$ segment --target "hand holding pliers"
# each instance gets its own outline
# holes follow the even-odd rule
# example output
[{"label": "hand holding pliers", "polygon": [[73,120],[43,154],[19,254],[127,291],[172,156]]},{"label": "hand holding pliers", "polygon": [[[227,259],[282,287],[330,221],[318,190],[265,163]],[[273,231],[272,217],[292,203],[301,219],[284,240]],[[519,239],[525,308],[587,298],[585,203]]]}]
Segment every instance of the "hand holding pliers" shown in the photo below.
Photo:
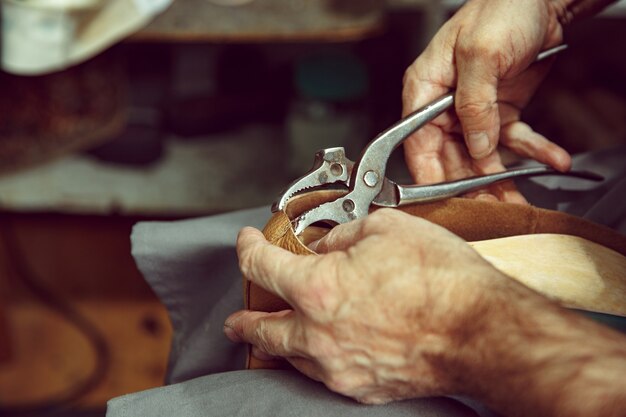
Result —
[{"label": "hand holding pliers", "polygon": [[[546,166],[533,167],[510,170],[499,173],[428,185],[399,185],[385,177],[387,163],[392,153],[405,139],[448,109],[454,104],[454,93],[450,93],[437,99],[401,120],[377,136],[366,146],[358,160],[354,162],[348,159],[343,148],[328,148],[317,152],[313,167],[308,173],[293,182],[281,195],[273,207],[274,211],[283,209],[289,199],[299,193],[333,184],[346,187],[346,194],[333,201],[322,204],[302,214],[293,221],[295,233],[299,235],[305,228],[317,222],[336,224],[344,223],[367,216],[371,205],[387,207],[397,207],[407,204],[431,202],[457,196],[502,181],[520,177],[544,175],[561,175],[593,180],[603,180],[601,176],[588,172],[572,171],[563,173]],[[562,50],[566,47],[562,45],[540,53],[537,58],[537,62]]]}]

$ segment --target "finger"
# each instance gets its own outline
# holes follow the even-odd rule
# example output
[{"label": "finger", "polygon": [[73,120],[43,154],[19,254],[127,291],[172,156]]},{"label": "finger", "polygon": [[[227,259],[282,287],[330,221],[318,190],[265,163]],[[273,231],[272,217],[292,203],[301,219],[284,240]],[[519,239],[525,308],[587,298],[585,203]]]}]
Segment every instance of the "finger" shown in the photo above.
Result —
[{"label": "finger", "polygon": [[475,171],[474,161],[469,157],[466,145],[460,140],[456,139],[452,139],[445,142],[442,152],[445,169],[445,176],[446,180],[456,180],[471,177],[480,173]]},{"label": "finger", "polygon": [[498,141],[499,131],[499,119],[497,99],[498,75],[489,56],[476,56],[475,52],[459,49],[457,56],[458,83],[455,98],[455,109],[463,129],[465,141],[471,156],[475,159],[481,159],[492,153],[495,149]]},{"label": "finger", "polygon": [[[467,148],[463,142],[456,140],[453,138],[444,143],[442,151],[442,158],[445,168],[445,180],[456,180],[471,177],[480,174],[476,169],[474,161],[469,158]],[[484,200],[497,201],[498,199],[489,188],[484,188],[468,193],[464,194],[464,197]]]},{"label": "finger", "polygon": [[[467,148],[462,142],[451,140],[444,145],[443,160],[446,169],[445,174],[447,180],[454,180],[504,171],[505,167],[502,165],[500,157],[497,151],[482,159],[478,160],[472,160],[468,157]],[[526,200],[518,190],[512,181],[508,181],[465,194],[464,197],[487,201],[500,201],[519,204],[527,204]]]},{"label": "finger", "polygon": [[520,193],[513,181],[507,181],[500,183],[496,184],[490,187],[490,193],[494,195],[499,201],[516,204],[525,205],[529,204],[525,197]]},{"label": "finger", "polygon": [[[404,116],[426,105],[449,91],[450,87],[455,81],[455,75],[451,63],[452,51],[450,47],[435,38],[431,44],[406,71],[403,82],[402,100],[403,108],[402,112]],[[417,184],[426,184],[440,182],[445,180],[443,164],[441,160],[441,146],[444,140],[443,133],[443,127],[453,123],[449,113],[444,113],[430,123],[411,135],[404,143],[404,152],[406,164],[413,179]]]},{"label": "finger", "polygon": [[240,231],[237,241],[237,250],[240,268],[244,276],[263,288],[285,300],[295,307],[293,295],[303,283],[306,274],[313,269],[311,265],[315,257],[296,255],[286,250],[271,244],[267,241],[261,232],[256,229],[248,227]]},{"label": "finger", "polygon": [[405,116],[411,113],[446,93],[455,83],[455,79],[456,75],[452,64],[453,50],[453,45],[436,35],[423,53],[407,68],[403,78],[402,101],[403,110],[401,115]]},{"label": "finger", "polygon": [[492,202],[499,201],[499,198],[491,191],[487,189],[482,189],[484,190],[479,190],[475,192],[471,193],[466,196],[468,198],[473,198],[477,200],[483,201],[487,201]]},{"label": "finger", "polygon": [[271,313],[255,311],[248,311],[244,310],[233,314],[226,319],[224,326],[224,332],[229,339],[234,342],[244,342],[249,343],[255,346],[263,352],[271,356],[294,356],[300,354],[300,350],[296,348],[300,345],[300,339],[296,328],[297,324],[293,310],[286,310],[279,312]]},{"label": "finger", "polygon": [[[448,168],[446,172],[447,179],[454,180],[465,178],[478,175],[484,175],[504,171],[505,167],[502,164],[499,153],[496,151],[487,157],[480,160],[471,160],[467,158],[467,151],[464,145],[457,141],[448,141],[444,147],[445,163]],[[513,182],[504,182],[487,187],[465,194],[464,197],[487,201],[500,201],[512,203],[523,204],[527,203],[525,199],[517,190]]]},{"label": "finger", "polygon": [[416,184],[430,184],[445,181],[445,166],[441,154],[441,150],[444,140],[443,133],[439,127],[431,124],[424,127],[407,139],[404,144],[404,154],[407,167],[412,177]]},{"label": "finger", "polygon": [[319,240],[308,246],[318,253],[327,253],[335,251],[344,251],[367,238],[377,234],[392,233],[395,227],[405,227],[403,221],[412,221],[414,217],[398,210],[388,209],[383,208],[376,211],[365,218],[339,225],[332,229],[329,233]]},{"label": "finger", "polygon": [[530,126],[525,123],[518,121],[509,124],[503,127],[501,140],[503,144],[518,154],[548,165],[562,172],[568,171],[571,167],[571,157],[567,151],[533,130]]},{"label": "finger", "polygon": [[[500,201],[518,204],[529,204],[523,196],[517,189],[513,181],[504,181],[506,182],[497,183],[489,187],[488,188],[489,192],[496,197]],[[474,161],[475,170],[482,175],[486,175],[506,171],[499,153],[497,151],[487,157],[480,160]]]},{"label": "finger", "polygon": [[364,237],[363,230],[363,224],[366,219],[358,219],[358,220],[338,225],[331,230],[327,235],[316,241],[308,245],[310,249],[320,254],[335,251],[343,251],[354,245],[358,241]]},{"label": "finger", "polygon": [[364,219],[360,219],[354,221],[336,226],[325,236],[320,239],[313,242],[309,243],[308,247],[314,252],[319,253],[326,253],[336,251],[342,251],[347,249],[353,245],[360,237],[362,232],[361,225]]}]

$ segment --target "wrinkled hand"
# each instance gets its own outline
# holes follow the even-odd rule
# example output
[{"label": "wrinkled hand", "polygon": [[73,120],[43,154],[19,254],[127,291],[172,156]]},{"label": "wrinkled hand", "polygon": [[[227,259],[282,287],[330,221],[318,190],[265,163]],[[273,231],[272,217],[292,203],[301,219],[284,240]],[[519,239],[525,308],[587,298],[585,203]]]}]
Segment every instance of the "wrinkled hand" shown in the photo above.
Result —
[{"label": "wrinkled hand", "polygon": [[[552,0],[470,0],[442,27],[425,50],[406,71],[403,89],[403,113],[408,114],[455,88],[455,112],[449,112],[439,117],[405,141],[405,159],[415,181],[419,184],[433,183],[502,171],[504,167],[496,147],[499,142],[521,156],[531,158],[563,171],[569,170],[571,159],[567,152],[538,133],[520,120],[520,113],[549,69],[550,62],[533,63],[539,52],[562,43],[562,29],[557,17],[556,6]],[[490,187],[487,192],[479,193],[480,197],[520,203],[526,202],[511,182]]]},{"label": "wrinkled hand", "polygon": [[241,231],[237,244],[242,272],[253,282],[287,301],[294,309],[273,313],[239,311],[227,319],[224,332],[234,341],[244,341],[254,345],[253,354],[262,359],[269,355],[284,357],[296,368],[310,377],[323,382],[332,390],[367,403],[382,403],[397,399],[459,392],[463,390],[459,385],[460,359],[474,329],[481,325],[491,288],[495,282],[513,282],[492,267],[458,237],[435,225],[396,210],[380,209],[365,219],[338,226],[316,244],[315,250],[324,254],[319,256],[296,255],[268,243],[257,229],[246,228]]}]

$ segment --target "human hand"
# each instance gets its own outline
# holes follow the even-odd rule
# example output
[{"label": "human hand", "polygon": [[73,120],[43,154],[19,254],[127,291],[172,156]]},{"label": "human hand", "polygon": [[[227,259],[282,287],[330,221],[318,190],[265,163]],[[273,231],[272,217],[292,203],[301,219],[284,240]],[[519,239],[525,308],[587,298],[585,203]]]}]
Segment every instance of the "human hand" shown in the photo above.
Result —
[{"label": "human hand", "polygon": [[237,312],[226,320],[225,332],[232,340],[253,343],[253,354],[262,359],[268,355],[284,357],[296,368],[312,378],[323,382],[332,390],[367,403],[383,403],[391,400],[431,395],[463,392],[461,359],[475,332],[488,316],[491,289],[499,283],[514,284],[484,260],[462,240],[440,227],[396,210],[381,209],[364,219],[335,227],[315,248],[322,256],[299,256],[269,244],[258,230],[242,229],[237,244],[243,274],[256,284],[286,300],[294,309],[273,313],[247,311]]},{"label": "human hand", "polygon": [[[447,112],[421,129],[404,142],[405,156],[409,170],[417,184],[435,183],[503,171],[504,167],[496,147],[499,142],[521,156],[531,158],[565,172],[570,168],[571,158],[565,150],[534,131],[520,120],[520,114],[548,70],[550,62],[533,63],[540,51],[556,46],[562,42],[562,29],[557,14],[565,13],[556,2],[549,0],[470,0],[439,30],[426,49],[406,71],[403,89],[403,114],[408,114],[455,88],[455,112]],[[511,182],[495,185],[477,194],[481,198],[497,199],[510,202],[525,203],[524,199]]]}]

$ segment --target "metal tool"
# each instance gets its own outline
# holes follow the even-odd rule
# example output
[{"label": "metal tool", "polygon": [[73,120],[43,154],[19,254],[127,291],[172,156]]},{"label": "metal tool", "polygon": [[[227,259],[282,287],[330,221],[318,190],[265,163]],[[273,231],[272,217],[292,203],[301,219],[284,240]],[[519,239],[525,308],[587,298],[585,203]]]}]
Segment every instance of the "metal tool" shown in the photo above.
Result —
[{"label": "metal tool", "polygon": [[[371,205],[393,207],[420,202],[429,202],[448,198],[468,192],[505,180],[520,177],[543,175],[561,175],[593,180],[604,179],[594,173],[574,171],[562,173],[545,166],[517,169],[494,174],[435,184],[405,186],[399,185],[385,177],[386,166],[393,150],[415,131],[434,119],[454,104],[454,92],[443,96],[411,114],[380,134],[368,144],[357,161],[353,162],[346,157],[344,149],[340,147],[321,150],[316,153],[313,167],[308,173],[293,182],[282,194],[273,207],[274,211],[282,209],[291,197],[304,191],[334,184],[347,189],[346,194],[333,201],[322,204],[302,214],[293,221],[295,231],[298,235],[307,227],[317,222],[326,222],[334,224],[344,223],[367,216]],[[565,49],[566,44],[541,52],[535,61],[540,61]]]}]

